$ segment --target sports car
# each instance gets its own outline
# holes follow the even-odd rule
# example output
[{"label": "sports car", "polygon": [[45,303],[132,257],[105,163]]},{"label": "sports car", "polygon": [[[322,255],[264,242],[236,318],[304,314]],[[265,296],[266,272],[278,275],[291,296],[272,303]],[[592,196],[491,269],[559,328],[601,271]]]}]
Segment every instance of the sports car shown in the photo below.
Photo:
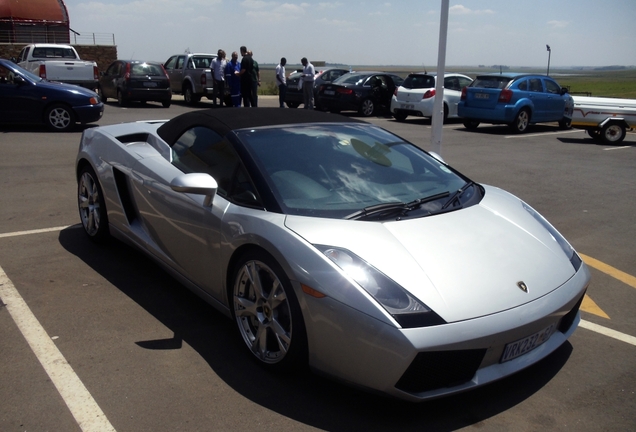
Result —
[{"label": "sports car", "polygon": [[169,273],[232,320],[250,356],[265,367],[283,370],[305,366],[349,384],[414,402],[467,390],[510,375],[550,355],[573,333],[580,319],[579,308],[590,279],[589,270],[569,243],[530,205],[498,188],[474,182],[432,154],[379,127],[339,115],[307,110],[260,109],[256,110],[198,110],[165,121],[128,123],[91,128],[83,132],[76,163],[79,215],[86,234],[96,242],[114,237],[138,248],[165,268]]}]

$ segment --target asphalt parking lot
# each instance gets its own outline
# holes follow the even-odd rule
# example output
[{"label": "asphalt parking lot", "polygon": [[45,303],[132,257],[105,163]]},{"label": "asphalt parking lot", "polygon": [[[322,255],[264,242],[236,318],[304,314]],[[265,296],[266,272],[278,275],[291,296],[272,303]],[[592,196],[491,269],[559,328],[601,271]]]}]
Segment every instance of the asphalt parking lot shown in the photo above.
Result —
[{"label": "asphalt parking lot", "polygon": [[[516,375],[471,392],[415,405],[370,395],[310,373],[287,376],[266,372],[247,356],[231,322],[186,290],[148,259],[122,244],[95,245],[87,239],[78,223],[74,164],[81,132],[51,133],[42,128],[0,126],[0,393],[0,431],[232,431],[236,430],[289,431],[329,430],[402,431],[479,429],[491,431],[575,430],[580,431],[623,431],[636,429],[636,133],[631,132],[619,147],[594,143],[582,130],[559,130],[556,124],[535,126],[525,135],[511,135],[506,127],[481,125],[476,131],[468,131],[457,121],[444,125],[442,155],[445,160],[475,181],[501,187],[522,198],[545,216],[570,241],[591,268],[592,280],[583,308],[582,323],[570,340],[548,358]],[[168,110],[155,103],[121,108],[109,102],[100,124],[170,118],[192,109],[176,100]],[[369,120],[429,150],[431,129],[429,120],[410,118],[401,124],[389,117],[377,116]],[[278,106],[275,97],[260,97],[260,106]],[[18,305],[10,313],[5,304]],[[204,101],[196,109],[212,106]]]}]

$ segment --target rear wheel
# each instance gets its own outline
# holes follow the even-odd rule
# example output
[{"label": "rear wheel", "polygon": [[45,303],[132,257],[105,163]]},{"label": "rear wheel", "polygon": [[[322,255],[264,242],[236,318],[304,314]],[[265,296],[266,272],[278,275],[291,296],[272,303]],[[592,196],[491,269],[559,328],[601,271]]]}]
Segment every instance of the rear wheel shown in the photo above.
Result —
[{"label": "rear wheel", "polygon": [[255,250],[248,252],[240,258],[235,268],[230,298],[232,299],[231,309],[240,334],[247,347],[258,361],[270,368],[285,369],[300,366],[306,363],[307,345],[304,323],[299,304],[290,282],[279,264],[265,252]]},{"label": "rear wheel", "polygon": [[108,221],[103,193],[93,169],[88,165],[81,169],[78,182],[78,206],[80,217],[85,232],[93,241],[103,241],[109,237]]},{"label": "rear wheel", "polygon": [[447,123],[448,118],[449,114],[449,109],[447,104],[445,102],[444,104],[444,113],[443,122],[444,124]]},{"label": "rear wheel", "polygon": [[464,127],[467,129],[472,130],[477,129],[478,125],[479,127],[480,122],[471,120],[465,120],[463,123]]},{"label": "rear wheel", "polygon": [[169,108],[171,105],[171,100],[164,100],[166,101],[162,101],[162,106],[165,108]]},{"label": "rear wheel", "polygon": [[45,110],[45,120],[48,127],[54,131],[68,131],[75,125],[74,115],[73,111],[68,106],[61,104],[54,104]]},{"label": "rear wheel", "polygon": [[300,103],[296,102],[286,102],[286,104],[289,108],[293,108],[294,109],[299,107]]},{"label": "rear wheel", "polygon": [[601,141],[602,140],[601,135],[601,131],[596,129],[591,129],[587,130],[588,135],[593,139],[597,141]]},{"label": "rear wheel", "polygon": [[626,130],[624,125],[616,123],[610,123],[605,125],[602,129],[600,134],[603,141],[608,144],[617,144],[623,141],[626,135]]},{"label": "rear wheel", "polygon": [[359,109],[359,113],[364,116],[367,117],[372,116],[375,110],[375,105],[372,99],[364,99],[361,104]]},{"label": "rear wheel", "polygon": [[521,109],[516,116],[514,121],[509,125],[513,131],[513,132],[518,133],[522,133],[526,131],[530,123],[530,112],[526,109]]},{"label": "rear wheel", "polygon": [[397,121],[402,122],[406,120],[407,116],[408,115],[400,112],[396,112],[398,113],[393,113],[393,116]]}]

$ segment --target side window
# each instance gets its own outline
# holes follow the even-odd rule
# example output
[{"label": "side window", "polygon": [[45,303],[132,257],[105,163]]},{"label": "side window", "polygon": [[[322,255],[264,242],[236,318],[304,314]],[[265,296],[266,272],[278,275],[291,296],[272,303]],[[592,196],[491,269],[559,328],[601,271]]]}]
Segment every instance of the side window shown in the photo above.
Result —
[{"label": "side window", "polygon": [[172,164],[185,173],[208,173],[215,179],[218,185],[217,194],[240,204],[259,205],[256,195],[256,190],[249,178],[243,165],[231,145],[216,132],[206,127],[199,126],[188,130],[182,135],[172,147]]},{"label": "side window", "polygon": [[529,90],[533,92],[543,92],[543,88],[541,80],[536,78],[534,79],[529,79],[528,82]]},{"label": "side window", "polygon": [[528,80],[524,80],[520,82],[517,87],[518,87],[519,90],[523,91],[527,91],[528,89]]},{"label": "side window", "polygon": [[164,65],[166,70],[171,69],[173,69],[175,66],[176,61],[176,57],[171,57]]},{"label": "side window", "polygon": [[555,82],[551,80],[545,78],[544,83],[545,81],[546,90],[548,93],[559,94],[561,93],[561,87]]},{"label": "side window", "polygon": [[182,69],[184,64],[185,58],[186,57],[181,56],[177,58],[176,64],[175,68],[178,69]]},{"label": "side window", "polygon": [[471,80],[463,77],[459,77],[460,89],[460,90],[464,88],[465,87],[469,86],[472,82]]},{"label": "side window", "polygon": [[18,62],[26,61],[27,59],[30,48],[31,47],[25,47],[21,52],[18,58]]},{"label": "side window", "polygon": [[458,77],[446,77],[444,80],[444,88],[459,91],[461,90]]}]

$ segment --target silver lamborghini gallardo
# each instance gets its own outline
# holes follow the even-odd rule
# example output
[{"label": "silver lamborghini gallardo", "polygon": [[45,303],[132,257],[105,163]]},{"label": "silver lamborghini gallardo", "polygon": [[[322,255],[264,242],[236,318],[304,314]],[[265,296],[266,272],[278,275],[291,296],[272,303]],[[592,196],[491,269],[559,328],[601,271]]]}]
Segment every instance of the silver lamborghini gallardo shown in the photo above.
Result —
[{"label": "silver lamborghini gallardo", "polygon": [[127,123],[88,129],[83,133],[77,159],[78,203],[82,224],[88,236],[99,242],[112,236],[145,252],[183,284],[233,320],[251,356],[266,367],[284,369],[303,365],[353,385],[412,401],[422,400],[471,389],[523,369],[552,353],[573,333],[580,319],[578,311],[591,274],[569,243],[534,209],[508,192],[472,181],[433,155],[376,126],[337,115],[310,111],[261,108],[193,111],[168,121]]}]

